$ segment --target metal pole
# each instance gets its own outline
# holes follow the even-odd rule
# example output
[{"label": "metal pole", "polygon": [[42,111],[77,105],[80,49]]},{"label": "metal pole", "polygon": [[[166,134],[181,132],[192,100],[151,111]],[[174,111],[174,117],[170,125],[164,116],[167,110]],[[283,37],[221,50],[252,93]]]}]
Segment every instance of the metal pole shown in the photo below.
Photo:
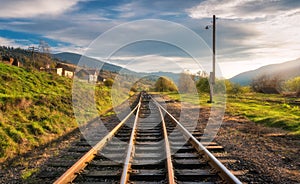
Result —
[{"label": "metal pole", "polygon": [[215,63],[216,47],[216,17],[217,16],[213,15],[213,78],[212,83],[214,86],[215,82]]},{"label": "metal pole", "polygon": [[216,17],[217,16],[213,15],[213,33],[212,37],[213,51],[213,56],[212,61],[213,59],[213,64],[212,68],[213,66],[212,72],[210,72],[210,98],[209,103],[213,103],[213,96],[214,90],[213,90],[215,82],[215,62],[216,46]]}]

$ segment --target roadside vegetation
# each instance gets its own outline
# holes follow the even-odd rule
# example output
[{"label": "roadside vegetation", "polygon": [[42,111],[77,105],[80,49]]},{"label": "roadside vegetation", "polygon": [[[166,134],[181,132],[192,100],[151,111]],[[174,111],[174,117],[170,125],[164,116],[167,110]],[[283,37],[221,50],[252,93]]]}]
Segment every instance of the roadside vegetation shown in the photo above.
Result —
[{"label": "roadside vegetation", "polygon": [[[222,82],[226,88],[226,113],[233,115],[241,115],[246,117],[252,121],[267,126],[280,128],[287,131],[292,135],[296,135],[300,136],[300,105],[299,90],[300,82],[299,77],[294,78],[286,81],[281,81],[281,93],[277,94],[265,94],[263,89],[269,89],[273,81],[266,81],[265,77],[262,82],[254,81],[252,86],[242,86],[232,83],[228,80],[223,81],[219,80],[216,81],[215,90],[221,93],[225,91],[220,84]],[[209,107],[212,105],[206,102],[209,100],[209,86],[208,79],[204,77],[201,77],[194,81],[199,94],[183,93],[179,95],[177,92],[163,92],[171,98],[175,100],[180,100],[194,104],[200,105],[203,107]],[[216,99],[218,99],[218,94],[216,94]],[[266,85],[262,85],[263,81]]]},{"label": "roadside vegetation", "polygon": [[[74,129],[78,126],[73,114],[72,101],[72,80],[66,77],[62,77],[55,74],[50,74],[45,72],[41,72],[34,69],[29,69],[21,68],[0,63],[0,162],[26,152],[39,146],[45,144]],[[99,114],[103,114],[111,107],[110,90],[109,86],[102,85],[95,88],[97,110]]]}]

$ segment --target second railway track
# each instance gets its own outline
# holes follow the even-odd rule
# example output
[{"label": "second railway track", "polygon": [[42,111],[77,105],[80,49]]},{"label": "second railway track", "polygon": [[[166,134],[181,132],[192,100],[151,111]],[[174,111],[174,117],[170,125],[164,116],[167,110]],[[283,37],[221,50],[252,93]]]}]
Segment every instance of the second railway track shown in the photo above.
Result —
[{"label": "second railway track", "polygon": [[228,170],[189,132],[166,110],[154,99],[146,93],[140,93],[139,101],[132,111],[107,135],[82,157],[59,178],[54,183],[242,183]]}]

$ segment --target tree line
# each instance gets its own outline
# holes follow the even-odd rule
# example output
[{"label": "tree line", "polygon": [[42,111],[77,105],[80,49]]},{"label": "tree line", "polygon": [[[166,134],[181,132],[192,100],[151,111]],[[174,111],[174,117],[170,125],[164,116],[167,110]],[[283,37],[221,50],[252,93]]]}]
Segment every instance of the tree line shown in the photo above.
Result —
[{"label": "tree line", "polygon": [[[214,92],[216,93],[237,94],[249,92],[268,93],[283,93],[281,94],[291,93],[295,96],[300,96],[300,76],[288,80],[284,80],[277,76],[270,77],[270,76],[263,75],[254,79],[250,85],[251,86],[242,86],[236,83],[232,83],[230,80],[224,79],[216,79],[214,87]],[[166,77],[159,77],[155,84],[154,89],[155,91],[164,92],[172,92],[188,93],[199,92],[210,93],[210,85],[208,76],[203,76],[195,75],[184,72],[179,75],[179,80],[177,85],[170,79]]]}]

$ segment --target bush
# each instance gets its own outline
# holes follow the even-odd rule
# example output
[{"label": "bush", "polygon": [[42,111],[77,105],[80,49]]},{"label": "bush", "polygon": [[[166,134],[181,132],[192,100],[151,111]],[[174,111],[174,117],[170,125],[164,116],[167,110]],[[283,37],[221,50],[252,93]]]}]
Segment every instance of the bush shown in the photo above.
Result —
[{"label": "bush", "polygon": [[106,79],[104,82],[104,85],[108,87],[111,87],[113,85],[114,81],[115,80],[108,78],[110,79]]},{"label": "bush", "polygon": [[282,90],[281,87],[282,80],[281,79],[279,76],[272,76],[262,75],[256,78],[252,81],[251,86],[252,90],[256,92],[270,94],[277,94]]},{"label": "bush", "polygon": [[188,72],[184,72],[180,74],[179,79],[179,88],[180,92],[187,93],[191,93],[195,92],[192,90],[195,89],[195,76],[191,74]]},{"label": "bush", "polygon": [[300,94],[300,77],[296,77],[296,78],[291,79],[285,82],[284,85],[285,89],[290,92],[295,92],[297,95],[298,97]]},{"label": "bush", "polygon": [[230,82],[229,80],[225,80],[226,92],[228,94],[239,94],[243,93],[243,90],[240,84]]},{"label": "bush", "polygon": [[178,91],[177,87],[176,86],[171,80],[166,77],[159,77],[155,84],[155,91],[162,92]]},{"label": "bush", "polygon": [[208,93],[210,92],[210,87],[209,83],[208,78],[200,77],[196,85],[199,92],[203,92]]}]

